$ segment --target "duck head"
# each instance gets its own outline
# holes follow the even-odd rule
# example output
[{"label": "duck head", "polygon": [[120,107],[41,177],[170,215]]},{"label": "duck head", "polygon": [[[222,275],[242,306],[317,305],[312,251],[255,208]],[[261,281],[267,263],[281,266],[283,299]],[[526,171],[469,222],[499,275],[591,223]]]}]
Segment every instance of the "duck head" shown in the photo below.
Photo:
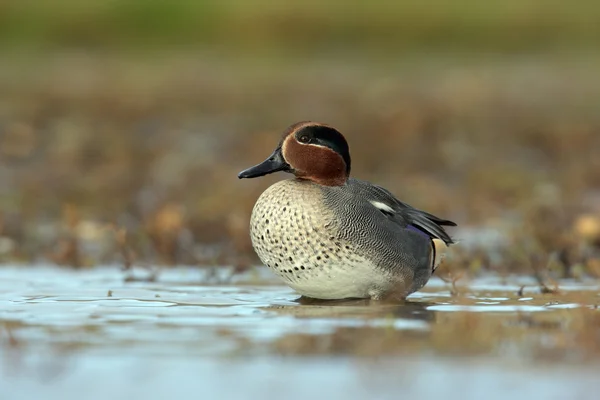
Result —
[{"label": "duck head", "polygon": [[294,124],[286,129],[277,147],[269,157],[264,161],[239,173],[237,178],[255,178],[279,171],[292,172],[297,178],[310,180],[322,185],[337,186],[345,184],[350,174],[351,162],[348,145],[343,135],[333,127],[319,123],[306,121]]}]

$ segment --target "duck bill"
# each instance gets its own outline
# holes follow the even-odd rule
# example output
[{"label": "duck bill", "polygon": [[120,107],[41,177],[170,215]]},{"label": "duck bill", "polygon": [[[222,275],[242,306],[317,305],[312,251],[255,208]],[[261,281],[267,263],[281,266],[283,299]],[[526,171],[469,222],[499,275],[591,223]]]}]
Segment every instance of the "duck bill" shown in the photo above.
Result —
[{"label": "duck bill", "polygon": [[257,165],[244,170],[237,175],[239,179],[260,177],[269,174],[280,171],[290,171],[291,169],[288,163],[284,159],[280,147],[278,147],[266,160],[261,163]]}]

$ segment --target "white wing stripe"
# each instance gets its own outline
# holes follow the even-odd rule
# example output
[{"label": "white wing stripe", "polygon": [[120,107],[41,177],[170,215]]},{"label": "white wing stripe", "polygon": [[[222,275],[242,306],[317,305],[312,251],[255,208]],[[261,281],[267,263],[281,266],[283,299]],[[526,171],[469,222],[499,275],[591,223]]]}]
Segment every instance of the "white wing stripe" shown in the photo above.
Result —
[{"label": "white wing stripe", "polygon": [[370,203],[374,205],[377,208],[385,212],[393,214],[394,213],[395,213],[394,209],[388,205],[382,202],[376,201],[370,201]]}]

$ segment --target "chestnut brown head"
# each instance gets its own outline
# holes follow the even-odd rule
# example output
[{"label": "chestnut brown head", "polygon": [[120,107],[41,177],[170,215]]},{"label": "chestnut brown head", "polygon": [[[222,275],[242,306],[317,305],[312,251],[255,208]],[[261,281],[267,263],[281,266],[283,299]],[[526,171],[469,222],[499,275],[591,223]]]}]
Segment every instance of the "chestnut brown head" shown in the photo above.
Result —
[{"label": "chestnut brown head", "polygon": [[261,163],[243,171],[237,176],[241,178],[252,178],[262,176],[279,171],[291,172],[298,178],[310,180],[320,184],[330,186],[343,185],[349,177],[351,166],[351,162],[348,145],[343,135],[333,127],[323,124],[308,121],[297,123],[286,129],[279,144],[271,156]]}]

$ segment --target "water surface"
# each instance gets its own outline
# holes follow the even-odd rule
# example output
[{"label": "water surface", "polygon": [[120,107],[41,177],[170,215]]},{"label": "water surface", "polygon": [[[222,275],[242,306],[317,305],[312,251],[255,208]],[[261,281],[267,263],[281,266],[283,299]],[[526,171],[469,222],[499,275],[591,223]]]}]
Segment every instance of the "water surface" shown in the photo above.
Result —
[{"label": "water surface", "polygon": [[[560,399],[593,398],[600,387],[596,374],[600,352],[599,283],[592,281],[562,281],[557,294],[541,294],[534,280],[526,277],[487,277],[461,283],[456,289],[436,278],[404,304],[383,304],[360,300],[341,302],[305,302],[263,269],[257,269],[224,282],[228,271],[208,275],[206,270],[179,268],[162,272],[154,282],[126,281],[120,269],[109,267],[78,271],[45,267],[25,268],[1,267],[0,272],[0,398],[89,399],[162,398],[305,398],[309,397],[354,399],[363,398],[397,399],[401,396],[440,397],[459,390],[462,398],[531,398]],[[144,278],[145,271],[138,271],[136,277]]]}]

